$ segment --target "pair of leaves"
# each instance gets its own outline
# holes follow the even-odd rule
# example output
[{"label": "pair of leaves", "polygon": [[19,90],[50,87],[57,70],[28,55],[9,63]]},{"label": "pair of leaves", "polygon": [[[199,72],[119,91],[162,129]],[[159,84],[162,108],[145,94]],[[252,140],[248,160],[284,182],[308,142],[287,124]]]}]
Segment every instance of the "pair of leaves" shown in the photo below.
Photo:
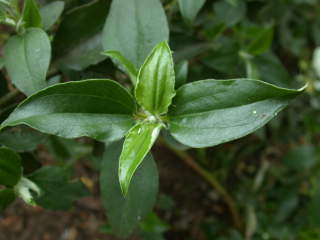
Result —
[{"label": "pair of leaves", "polygon": [[171,52],[168,45],[164,42],[157,45],[146,60],[139,71],[135,91],[135,98],[144,111],[145,117],[134,125],[133,115],[136,111],[135,101],[129,93],[115,82],[108,80],[90,80],[60,84],[48,88],[35,94],[24,101],[9,117],[2,125],[2,127],[26,124],[43,132],[69,138],[88,136],[103,141],[114,141],[127,135],[119,162],[120,186],[125,195],[128,190],[130,181],[135,171],[151,148],[165,120],[171,133],[179,142],[192,147],[203,147],[212,146],[242,137],[254,131],[265,124],[287,105],[290,100],[300,94],[302,90],[293,90],[281,88],[256,80],[244,79],[220,80],[207,80],[186,84],[178,89],[172,105],[171,101],[175,94],[174,86],[175,82]]}]

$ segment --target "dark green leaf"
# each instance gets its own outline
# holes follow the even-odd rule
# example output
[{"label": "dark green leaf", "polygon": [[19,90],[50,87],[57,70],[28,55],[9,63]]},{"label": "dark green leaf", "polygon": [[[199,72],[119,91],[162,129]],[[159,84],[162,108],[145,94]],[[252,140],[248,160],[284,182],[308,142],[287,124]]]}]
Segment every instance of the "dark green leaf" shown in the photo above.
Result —
[{"label": "dark green leaf", "polygon": [[271,46],[273,38],[273,29],[272,27],[268,27],[260,31],[260,32],[257,37],[254,38],[245,50],[247,52],[252,55],[260,55],[266,52]]},{"label": "dark green leaf", "polygon": [[175,80],[175,88],[178,88],[187,82],[188,72],[188,61],[181,61],[181,62],[175,65],[175,75],[176,73]]},{"label": "dark green leaf", "polygon": [[274,117],[280,111],[287,105],[289,101],[298,95],[303,91],[280,88],[257,80],[241,79],[233,79],[231,80],[205,80],[192,83],[183,86],[177,91],[177,95],[173,102],[170,112],[169,127],[170,132],[179,142],[192,147],[202,147],[213,146],[242,137],[251,133],[261,127]]},{"label": "dark green leaf", "polygon": [[162,126],[161,123],[146,122],[142,122],[135,125],[128,133],[125,140],[119,162],[119,179],[121,188],[124,195],[128,192],[130,181],[136,170],[152,147],[159,134],[160,130]]},{"label": "dark green leaf", "polygon": [[217,20],[222,23],[223,23],[227,26],[233,26],[244,18],[246,13],[246,2],[244,1],[240,1],[236,2],[238,3],[232,4],[224,0],[220,0],[214,4],[214,8]]},{"label": "dark green leaf", "polygon": [[46,30],[50,29],[50,27],[54,25],[61,15],[63,11],[64,7],[64,2],[62,1],[55,1],[46,5],[40,9],[40,13],[41,15],[43,28]]},{"label": "dark green leaf", "polygon": [[58,65],[76,70],[81,70],[91,65],[96,64],[105,59],[105,56],[101,55],[102,49],[103,51],[101,40],[101,34],[108,10],[110,0],[99,0],[93,1],[87,4],[74,9],[67,14],[63,19],[56,34],[53,44],[53,55],[57,65]]},{"label": "dark green leaf", "polygon": [[67,210],[71,208],[72,202],[82,197],[88,196],[89,192],[81,181],[70,181],[68,173],[63,168],[57,167],[44,167],[27,176],[30,180],[37,184],[41,191],[41,195],[35,198],[35,202],[42,207],[49,209],[56,210]]},{"label": "dark green leaf", "polygon": [[194,20],[196,16],[205,3],[206,0],[180,0],[178,1],[179,5],[180,11],[183,17],[187,22],[192,23]]},{"label": "dark green leaf", "polygon": [[51,56],[51,48],[49,39],[46,33],[42,30],[38,28],[29,28],[22,36],[14,36],[9,39],[5,47],[5,66],[13,83],[15,84],[17,88],[27,95],[29,95],[45,87],[46,87],[46,78]]},{"label": "dark green leaf", "polygon": [[14,192],[13,189],[2,189],[4,190],[0,190],[0,213],[9,205],[14,201],[16,197]]},{"label": "dark green leaf", "polygon": [[123,196],[119,183],[118,176],[119,159],[122,148],[122,142],[116,142],[107,147],[104,157],[100,181],[102,196],[103,200],[103,204],[107,211],[109,221],[112,226],[114,233],[124,237],[129,235],[143,218],[150,212],[155,203],[158,190],[158,174],[157,167],[151,155],[149,154],[138,168],[136,173],[132,179],[131,185],[128,193],[126,197]]},{"label": "dark green leaf", "polygon": [[142,66],[138,74],[137,83],[135,91],[136,98],[138,103],[147,111],[153,114],[159,115],[167,112],[173,98],[175,94],[174,85],[175,87],[175,76],[173,62],[170,48],[169,47],[166,42],[162,42],[155,47]]},{"label": "dark green leaf", "polygon": [[15,128],[0,132],[0,144],[1,144],[15,150],[15,151],[19,152],[23,152],[32,151],[40,144],[44,143],[46,139],[46,136],[40,133],[28,128],[24,127],[19,127],[21,128]]},{"label": "dark green leaf", "polygon": [[114,0],[112,3],[110,12],[105,25],[103,36],[103,44],[104,50],[110,51],[111,50],[119,51],[124,57],[134,64],[136,68],[139,68],[153,47],[161,41],[168,40],[169,34],[168,25],[165,13],[159,0]]},{"label": "dark green leaf", "polygon": [[32,27],[41,28],[42,26],[42,22],[39,10],[39,8],[36,1],[34,0],[25,0],[24,4],[23,15],[24,27],[28,28]]},{"label": "dark green leaf", "polygon": [[1,147],[0,148],[0,184],[2,185],[9,186],[15,186],[20,179],[22,174],[21,157],[13,151],[7,148]]},{"label": "dark green leaf", "polygon": [[284,158],[283,161],[288,167],[294,169],[298,171],[306,170],[312,168],[317,162],[317,158],[318,158],[316,150],[314,146],[310,145],[301,145],[288,153]]},{"label": "dark green leaf", "polygon": [[117,51],[104,51],[103,54],[110,57],[116,63],[120,69],[128,74],[134,86],[136,84],[136,80],[138,73],[138,72],[134,65],[119,52]]},{"label": "dark green leaf", "polygon": [[69,138],[88,136],[103,141],[108,141],[122,138],[134,123],[131,115],[135,112],[135,104],[131,95],[119,84],[110,80],[98,79],[96,80],[85,80],[77,82],[69,82],[55,85],[45,89],[33,95],[22,102],[2,125],[2,127],[24,124],[43,132]]}]

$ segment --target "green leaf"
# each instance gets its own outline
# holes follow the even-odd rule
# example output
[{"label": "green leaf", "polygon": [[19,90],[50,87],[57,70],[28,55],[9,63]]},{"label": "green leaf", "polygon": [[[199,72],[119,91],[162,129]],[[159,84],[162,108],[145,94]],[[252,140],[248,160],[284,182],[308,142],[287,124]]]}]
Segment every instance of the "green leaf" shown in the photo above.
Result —
[{"label": "green leaf", "polygon": [[128,74],[134,86],[136,84],[136,80],[138,73],[138,72],[134,65],[119,52],[117,51],[107,51],[103,52],[103,54],[111,58],[119,68],[123,71]]},{"label": "green leaf", "polygon": [[24,26],[26,28],[32,28],[30,27],[41,28],[42,26],[42,22],[40,13],[39,8],[36,1],[34,0],[25,0],[23,12],[23,16]]},{"label": "green leaf", "polygon": [[245,50],[247,52],[252,55],[260,55],[266,52],[271,47],[273,38],[273,27],[267,27],[269,28],[262,29],[259,34],[259,35],[254,38]]},{"label": "green leaf", "polygon": [[46,87],[46,78],[51,56],[51,48],[49,39],[47,35],[43,30],[36,28],[29,28],[22,36],[14,36],[9,39],[5,47],[5,66],[12,81],[16,86],[20,90],[27,95],[29,95],[45,87]]},{"label": "green leaf", "polygon": [[59,27],[53,42],[53,55],[57,65],[61,67],[69,68],[75,70],[82,70],[91,65],[97,64],[106,58],[100,53],[103,51],[101,39],[103,26],[108,12],[110,0],[99,0],[95,1],[92,1],[87,4],[81,6],[74,9],[65,15]]},{"label": "green leaf", "polygon": [[287,105],[289,101],[301,93],[303,89],[295,90],[280,88],[262,81],[245,79],[233,79],[229,80],[205,80],[191,83],[183,86],[178,90],[169,113],[169,129],[171,133],[179,142],[192,147],[204,147],[213,146],[245,136],[251,133],[264,125],[281,111]]},{"label": "green leaf", "polygon": [[40,9],[41,18],[42,18],[43,29],[47,30],[51,28],[54,25],[61,15],[63,11],[64,7],[64,2],[62,1],[55,1],[46,5]]},{"label": "green leaf", "polygon": [[160,42],[152,51],[142,66],[138,74],[137,83],[135,91],[136,100],[145,110],[153,114],[158,115],[162,114],[167,112],[173,98],[175,94],[174,85],[175,87],[175,76],[173,63],[171,51],[169,47],[166,42]]},{"label": "green leaf", "polygon": [[108,51],[113,50],[118,51],[127,59],[134,64],[136,68],[139,68],[153,47],[161,41],[168,40],[169,36],[169,31],[166,16],[162,6],[159,0],[113,0],[110,11],[104,28],[102,44],[103,43],[104,50]]},{"label": "green leaf", "polygon": [[123,137],[133,124],[132,114],[135,112],[135,103],[131,95],[120,85],[114,81],[102,79],[86,80],[75,82],[70,82],[58,84],[47,88],[31,96],[19,105],[6,121],[3,122],[2,127],[24,124],[43,132],[56,135],[67,138],[74,138],[84,136],[88,136],[103,141],[109,141],[119,139]]},{"label": "green leaf", "polygon": [[82,182],[78,181],[70,181],[68,173],[63,168],[57,167],[44,167],[31,174],[28,178],[35,183],[41,190],[41,195],[33,200],[42,207],[53,210],[67,210],[71,208],[72,202],[82,197],[88,196],[90,194]]},{"label": "green leaf", "polygon": [[312,145],[309,145],[305,144],[307,145],[302,145],[297,147],[285,155],[283,159],[283,163],[289,168],[299,171],[306,170],[310,169],[317,163],[318,159],[316,148]]},{"label": "green leaf", "polygon": [[233,4],[230,3],[224,0],[220,0],[220,1],[214,3],[214,8],[217,20],[219,23],[223,23],[227,26],[232,26],[236,24],[242,20],[245,16],[246,12],[246,2],[244,1],[238,1],[237,3]]},{"label": "green leaf", "polygon": [[12,187],[12,186],[16,185],[19,180],[20,180],[22,173],[22,169],[21,160],[20,156],[13,151],[9,149],[4,147],[0,147],[0,184],[3,185]]},{"label": "green leaf", "polygon": [[198,1],[192,0],[178,0],[180,10],[181,14],[185,20],[189,23],[192,23],[200,10],[203,6],[205,4],[206,0],[196,0]]},{"label": "green leaf", "polygon": [[145,216],[149,213],[155,204],[158,191],[158,172],[155,162],[150,154],[147,155],[141,165],[140,165],[132,179],[131,185],[126,197],[123,196],[119,183],[118,176],[119,157],[122,149],[122,142],[116,142],[108,146],[104,155],[100,180],[103,204],[107,211],[109,221],[112,226],[114,233],[123,237],[128,236]]},{"label": "green leaf", "polygon": [[319,79],[320,77],[320,47],[317,47],[314,51],[313,55],[312,64],[315,71]]},{"label": "green leaf", "polygon": [[178,88],[187,82],[188,73],[188,69],[189,65],[188,61],[185,61],[185,60],[175,65],[175,75],[176,73],[175,80],[175,88]]},{"label": "green leaf", "polygon": [[18,152],[26,152],[35,150],[35,149],[39,144],[43,144],[46,140],[46,135],[45,135],[33,130],[26,127],[22,127],[18,128],[15,128],[0,132],[0,144],[1,144]]},{"label": "green leaf", "polygon": [[4,190],[0,190],[0,213],[12,203],[16,198],[15,194],[13,190],[14,189],[2,189]]},{"label": "green leaf", "polygon": [[128,191],[131,179],[134,174],[136,170],[152,147],[159,134],[162,125],[161,123],[147,122],[142,122],[137,124],[132,128],[130,130],[126,136],[119,162],[119,179],[121,188],[124,195],[126,195]]}]

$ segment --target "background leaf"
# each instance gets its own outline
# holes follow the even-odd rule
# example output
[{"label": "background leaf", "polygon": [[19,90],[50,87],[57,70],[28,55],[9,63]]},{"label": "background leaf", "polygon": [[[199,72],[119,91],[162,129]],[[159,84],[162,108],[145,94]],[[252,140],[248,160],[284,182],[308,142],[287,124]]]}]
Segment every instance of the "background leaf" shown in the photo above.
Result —
[{"label": "background leaf", "polygon": [[160,42],[168,39],[169,35],[168,25],[165,13],[159,0],[113,0],[108,18],[105,25],[103,35],[103,44],[104,50],[110,51],[111,50],[119,51],[122,55],[135,65],[136,68],[139,68],[154,46]]},{"label": "background leaf", "polygon": [[174,86],[175,88],[175,76],[173,62],[170,48],[169,47],[166,42],[162,42],[155,47],[142,66],[138,74],[138,78],[135,91],[136,100],[144,109],[153,114],[162,114],[167,112],[175,93]]},{"label": "background leaf", "polygon": [[178,1],[181,14],[185,20],[189,23],[192,23],[194,20],[196,16],[205,3],[207,1],[205,0],[196,0],[198,1],[190,0],[180,0]]},{"label": "background leaf", "polygon": [[40,9],[40,12],[42,20],[43,29],[47,30],[51,28],[54,25],[61,15],[63,11],[64,7],[64,2],[62,1],[55,1],[46,5]]},{"label": "background leaf", "polygon": [[145,157],[150,150],[158,136],[161,128],[162,127],[161,123],[143,122],[137,124],[130,130],[126,136],[122,151],[120,156],[119,165],[119,179],[121,188],[124,195],[126,195],[128,191],[130,182],[132,177],[134,173]]},{"label": "background leaf", "polygon": [[232,80],[207,80],[195,82],[185,85],[178,90],[170,111],[169,129],[171,133],[179,142],[192,147],[202,147],[213,146],[245,136],[266,124],[270,120],[287,105],[289,100],[299,95],[302,91],[279,88],[261,81],[244,79],[236,79]]},{"label": "background leaf", "polygon": [[2,125],[2,127],[24,124],[43,132],[69,138],[88,136],[103,141],[119,139],[123,137],[133,124],[132,114],[135,110],[135,104],[131,95],[120,85],[113,81],[100,79],[101,80],[88,80],[58,84],[41,91],[30,97],[17,107],[16,109]]},{"label": "background leaf", "polygon": [[13,151],[9,149],[4,147],[0,147],[0,184],[3,185],[7,186],[11,186],[11,187],[17,184],[22,175],[22,171],[21,160],[20,156]]},{"label": "background leaf", "polygon": [[14,201],[16,197],[14,192],[13,189],[4,189],[0,190],[0,213],[9,205]]},{"label": "background leaf", "polygon": [[122,142],[116,142],[108,146],[105,151],[100,180],[100,184],[102,195],[103,204],[107,211],[108,219],[112,227],[114,233],[123,237],[129,236],[142,219],[150,212],[155,203],[158,190],[158,174],[157,167],[150,153],[147,156],[137,170],[136,174],[133,177],[129,191],[126,197],[123,196],[119,183],[118,176],[119,159],[122,148]]},{"label": "background leaf", "polygon": [[38,28],[29,28],[22,36],[14,36],[9,39],[5,47],[5,66],[12,81],[16,86],[20,90],[27,95],[29,95],[45,87],[46,87],[46,78],[51,56],[51,47],[49,39],[46,33],[42,30]]},{"label": "background leaf", "polygon": [[69,176],[65,169],[58,167],[44,167],[27,176],[31,180],[41,189],[41,195],[35,198],[35,202],[42,207],[49,209],[56,210],[67,210],[71,208],[72,202],[82,197],[88,196],[90,194],[82,182],[78,181],[70,181]]},{"label": "background leaf", "polygon": [[91,65],[96,64],[105,59],[105,56],[101,55],[102,49],[101,34],[108,10],[110,1],[108,0],[97,0],[81,6],[72,10],[65,15],[56,34],[53,44],[53,53],[55,64],[61,67],[64,67],[76,70],[82,70]]}]

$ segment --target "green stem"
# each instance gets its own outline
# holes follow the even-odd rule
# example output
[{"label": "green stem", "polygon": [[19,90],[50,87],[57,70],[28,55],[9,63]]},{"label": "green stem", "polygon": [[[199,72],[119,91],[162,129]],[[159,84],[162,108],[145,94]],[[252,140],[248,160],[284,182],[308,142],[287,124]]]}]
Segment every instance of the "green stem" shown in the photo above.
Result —
[{"label": "green stem", "polygon": [[190,167],[197,173],[205,180],[220,194],[227,206],[232,216],[233,221],[234,225],[237,229],[242,230],[243,228],[243,223],[241,219],[240,215],[235,202],[228,192],[210,172],[204,169],[199,165],[196,162],[190,155],[185,152],[176,149],[164,142],[164,141],[160,140],[160,143],[168,148],[173,152]]},{"label": "green stem", "polygon": [[17,96],[19,95],[19,91],[16,89],[8,93],[1,98],[0,99],[0,106],[2,106],[6,104],[12,100]]}]

